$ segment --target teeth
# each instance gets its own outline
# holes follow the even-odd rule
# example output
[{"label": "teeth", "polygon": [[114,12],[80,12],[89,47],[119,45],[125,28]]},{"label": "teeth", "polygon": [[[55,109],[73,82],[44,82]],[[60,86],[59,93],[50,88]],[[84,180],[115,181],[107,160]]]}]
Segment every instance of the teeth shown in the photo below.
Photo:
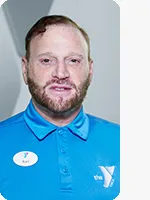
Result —
[{"label": "teeth", "polygon": [[55,88],[55,90],[59,91],[63,91],[65,89],[63,88]]}]

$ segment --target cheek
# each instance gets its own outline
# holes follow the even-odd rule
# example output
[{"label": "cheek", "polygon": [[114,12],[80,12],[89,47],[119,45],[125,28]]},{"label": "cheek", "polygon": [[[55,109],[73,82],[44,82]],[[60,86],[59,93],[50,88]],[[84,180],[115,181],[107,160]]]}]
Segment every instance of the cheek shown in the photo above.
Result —
[{"label": "cheek", "polygon": [[45,72],[45,71],[38,68],[32,68],[29,72],[29,77],[33,79],[38,85],[43,86],[45,85],[48,79],[48,75],[46,74],[49,74]]},{"label": "cheek", "polygon": [[85,79],[86,79],[89,73],[89,71],[84,68],[83,69],[81,68],[79,69],[74,71],[70,73],[70,76],[72,80],[76,81],[78,82],[76,83],[81,82]]}]

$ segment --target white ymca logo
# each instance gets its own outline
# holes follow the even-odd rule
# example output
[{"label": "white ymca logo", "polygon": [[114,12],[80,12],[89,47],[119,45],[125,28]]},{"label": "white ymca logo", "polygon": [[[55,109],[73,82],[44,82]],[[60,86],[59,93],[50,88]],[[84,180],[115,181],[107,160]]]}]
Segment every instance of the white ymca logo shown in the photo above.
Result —
[{"label": "white ymca logo", "polygon": [[111,187],[112,186],[114,181],[113,176],[115,168],[115,166],[104,166],[106,167],[102,166],[98,166],[101,170],[104,176],[104,185],[102,185],[106,188]]},{"label": "white ymca logo", "polygon": [[4,198],[1,194],[0,192],[0,200],[8,200]]},{"label": "white ymca logo", "polygon": [[[103,174],[104,176],[104,184],[103,185],[105,188],[112,187],[112,186],[114,182],[113,176],[115,168],[115,166],[98,166]],[[102,176],[94,175],[94,178],[97,182],[99,180],[103,180],[103,177]]]}]

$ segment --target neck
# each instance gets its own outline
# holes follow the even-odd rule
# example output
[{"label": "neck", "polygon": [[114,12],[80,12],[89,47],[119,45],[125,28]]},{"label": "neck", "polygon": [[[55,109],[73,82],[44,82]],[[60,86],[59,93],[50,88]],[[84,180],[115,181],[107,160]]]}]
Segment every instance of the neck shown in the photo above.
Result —
[{"label": "neck", "polygon": [[73,120],[78,114],[79,113],[82,106],[82,105],[78,107],[68,111],[60,114],[53,112],[46,108],[40,105],[33,99],[32,100],[33,104],[37,112],[45,119],[51,123],[56,125],[57,126],[64,126],[68,124],[73,121]]}]

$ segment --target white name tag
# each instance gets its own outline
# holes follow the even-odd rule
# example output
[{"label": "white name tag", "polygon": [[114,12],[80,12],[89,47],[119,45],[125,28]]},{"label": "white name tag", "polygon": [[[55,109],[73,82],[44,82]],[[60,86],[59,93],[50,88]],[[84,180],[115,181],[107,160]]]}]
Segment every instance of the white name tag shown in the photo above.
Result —
[{"label": "white name tag", "polygon": [[18,153],[14,155],[13,159],[14,163],[20,166],[25,167],[31,166],[35,164],[38,160],[38,156],[34,153],[29,151],[21,151],[23,152],[18,152]]}]

